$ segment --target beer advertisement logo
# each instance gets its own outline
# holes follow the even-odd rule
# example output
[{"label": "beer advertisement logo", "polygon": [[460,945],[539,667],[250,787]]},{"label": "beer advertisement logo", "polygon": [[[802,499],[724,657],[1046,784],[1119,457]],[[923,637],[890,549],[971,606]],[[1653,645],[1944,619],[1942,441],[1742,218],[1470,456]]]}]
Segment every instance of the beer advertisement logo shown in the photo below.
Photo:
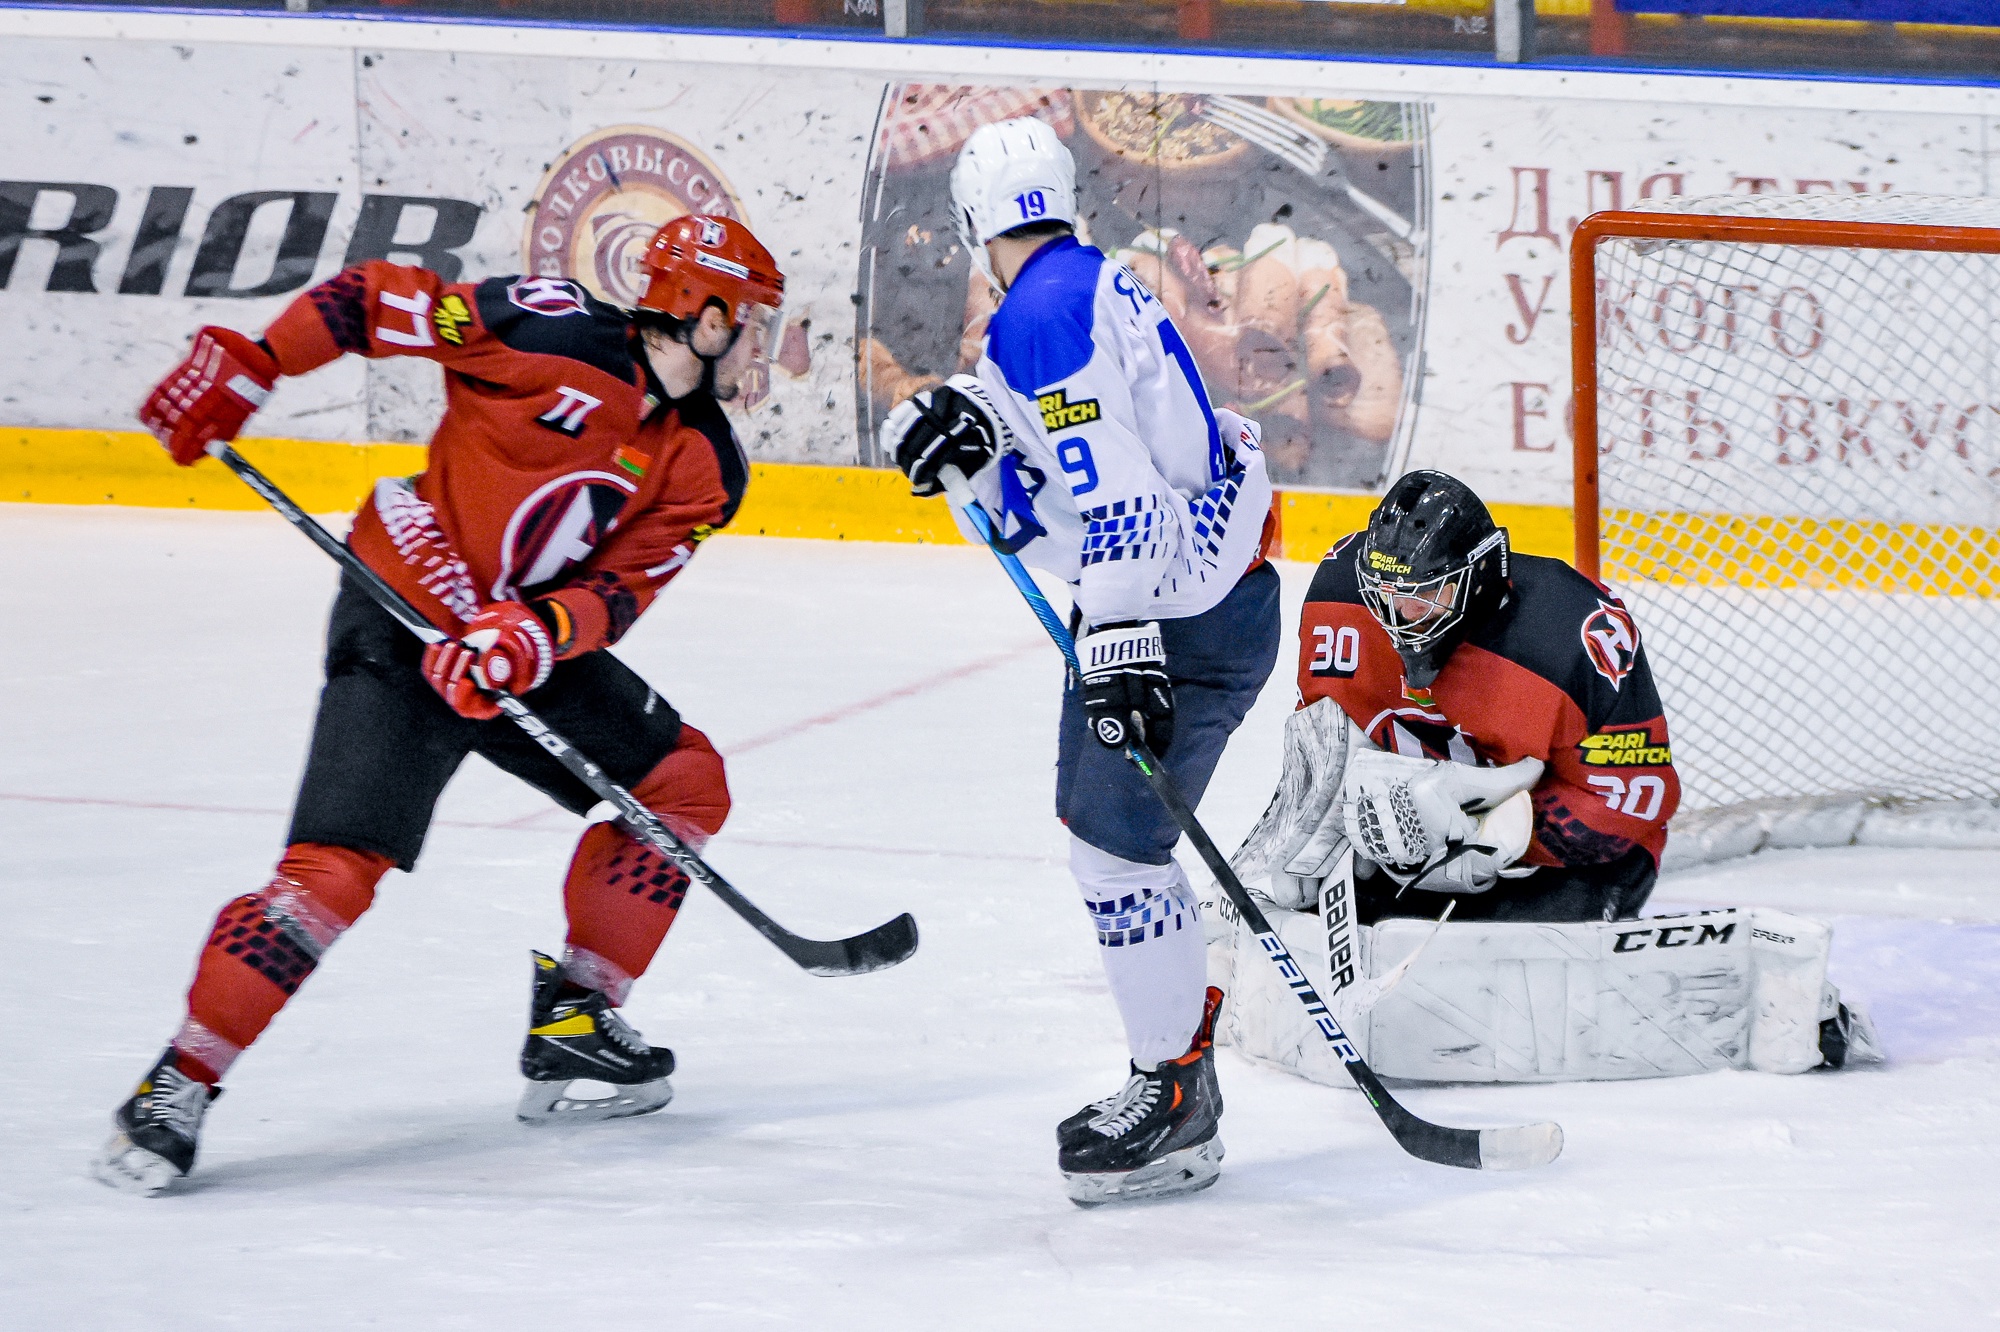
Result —
[{"label": "beer advertisement logo", "polygon": [[523,244],[524,271],[537,276],[572,278],[600,299],[625,308],[636,306],[645,284],[642,260],[654,232],[668,221],[694,212],[745,220],[741,201],[717,167],[689,142],[671,133],[645,126],[625,125],[596,131],[566,148],[545,172],[529,208]]},{"label": "beer advertisement logo", "polygon": [[[545,172],[529,208],[523,243],[523,271],[542,279],[572,279],[600,299],[624,308],[636,307],[646,285],[643,261],[653,234],[668,221],[690,214],[723,216],[747,222],[740,197],[716,165],[688,141],[667,131],[634,124],[595,131],[567,147]],[[746,370],[734,407],[753,411],[771,395],[769,363],[761,360]],[[721,244],[722,228],[711,224],[700,236],[703,244]],[[803,373],[803,342],[797,369],[781,354],[779,359],[793,373]]]}]

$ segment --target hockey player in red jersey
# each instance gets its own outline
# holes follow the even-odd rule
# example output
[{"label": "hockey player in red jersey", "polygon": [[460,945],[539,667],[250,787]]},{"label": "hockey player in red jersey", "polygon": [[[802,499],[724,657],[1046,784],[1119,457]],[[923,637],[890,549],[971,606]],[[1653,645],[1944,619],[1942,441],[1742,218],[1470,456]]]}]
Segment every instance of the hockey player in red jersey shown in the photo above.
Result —
[{"label": "hockey player in red jersey", "polygon": [[1323,557],[1300,617],[1300,706],[1330,698],[1367,742],[1346,765],[1344,822],[1352,824],[1356,852],[1387,871],[1363,881],[1357,906],[1364,922],[1386,915],[1436,916],[1454,898],[1454,919],[1543,920],[1629,919],[1648,899],[1679,792],[1665,718],[1634,620],[1615,595],[1557,559],[1513,554],[1479,498],[1455,478],[1423,470],[1400,479],[1373,513],[1367,530],[1344,539]]},{"label": "hockey player in red jersey", "polygon": [[[605,648],[618,640],[708,536],[735,516],[748,479],[747,461],[719,407],[775,339],[784,281],[768,251],[739,221],[688,215],[661,227],[645,255],[649,283],[636,311],[609,307],[568,279],[520,276],[453,285],[429,271],[377,261],[344,270],[289,305],[257,340],[221,327],[200,330],[189,358],[149,395],[140,416],[182,466],[198,463],[211,441],[232,439],[282,376],[308,373],[345,355],[425,357],[441,365],[447,402],[422,475],[381,481],[355,515],[349,546],[451,639],[426,647],[350,581],[342,586],[329,623],[325,687],[284,853],[269,884],[225,905],[199,958],[182,1027],[116,1117],[117,1132],[96,1164],[100,1179],[138,1192],[159,1192],[191,1169],[204,1113],[230,1066],[370,904],[385,872],[414,867],[440,793],[466,755],[477,752],[582,815],[597,797],[505,718],[490,695],[518,694],[695,848],[720,829],[730,807],[722,761],[707,739]],[[563,883],[568,935],[561,959],[536,954],[520,1119],[577,1121],[650,1112],[667,1103],[672,1052],[646,1044],[616,1011],[661,944],[690,882],[683,871],[611,822],[586,828]],[[584,1077],[613,1087],[610,1097],[572,1097],[569,1084]]]},{"label": "hockey player in red jersey", "polygon": [[[1870,1023],[1825,980],[1831,932],[1821,923],[1760,909],[1635,921],[1653,890],[1680,788],[1664,713],[1636,621],[1613,592],[1556,559],[1515,555],[1478,495],[1443,472],[1416,471],[1394,483],[1362,532],[1343,539],[1322,559],[1300,619],[1299,708],[1287,722],[1285,764],[1275,799],[1232,862],[1245,883],[1270,902],[1281,930],[1289,912],[1319,915],[1304,935],[1325,951],[1302,965],[1378,1074],[1424,1081],[1515,1081],[1663,1076],[1726,1067],[1795,1072],[1880,1056]],[[1264,971],[1244,972],[1225,1037],[1251,1054],[1300,1067],[1300,1051],[1318,1046],[1291,1003],[1240,999]],[[1228,975],[1245,936],[1224,930],[1210,968]]]}]

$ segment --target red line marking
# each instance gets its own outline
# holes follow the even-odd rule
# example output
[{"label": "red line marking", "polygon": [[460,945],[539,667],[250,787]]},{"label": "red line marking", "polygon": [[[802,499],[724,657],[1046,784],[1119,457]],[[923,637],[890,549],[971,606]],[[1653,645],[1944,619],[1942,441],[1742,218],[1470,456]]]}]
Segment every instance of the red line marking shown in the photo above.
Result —
[{"label": "red line marking", "polygon": [[842,721],[904,699],[917,696],[942,686],[1006,663],[1038,649],[1039,642],[1030,642],[939,674],[735,743],[719,750],[726,757],[734,757],[798,735],[810,730]]},{"label": "red line marking", "polygon": [[[968,860],[988,860],[1057,865],[1066,863],[1060,856],[1005,852],[971,852],[940,848],[895,847],[870,844],[846,844],[726,835],[726,842],[751,847]],[[0,800],[60,806],[172,811],[201,814],[250,815],[274,818],[284,817],[285,811],[273,808],[190,804],[182,803],[0,792]],[[560,833],[565,829],[522,827],[519,820],[503,822],[439,819],[433,825],[470,830]],[[536,817],[557,810],[537,811]]]},{"label": "red line marking", "polygon": [[[1037,640],[773,730],[721,749],[724,757],[735,757],[828,725],[832,725],[996,667],[1041,648]],[[284,811],[263,808],[0,792],[0,800],[47,804],[214,814],[235,814],[280,817]],[[742,837],[730,839],[745,846],[894,855],[1018,861],[1034,863],[1061,863],[1056,857],[1008,853],[966,853],[947,850],[835,844]],[[556,809],[544,808],[500,822],[434,819],[434,826],[487,830],[539,832],[560,830],[532,826]]]}]

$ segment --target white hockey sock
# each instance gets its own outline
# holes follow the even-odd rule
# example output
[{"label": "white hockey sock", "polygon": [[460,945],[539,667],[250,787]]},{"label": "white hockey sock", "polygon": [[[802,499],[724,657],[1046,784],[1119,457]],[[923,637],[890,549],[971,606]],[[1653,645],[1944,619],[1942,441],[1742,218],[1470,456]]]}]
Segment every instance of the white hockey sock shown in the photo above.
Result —
[{"label": "white hockey sock", "polygon": [[1149,865],[1126,861],[1071,837],[1071,867],[1097,929],[1107,979],[1123,1018],[1133,1062],[1146,1071],[1187,1052],[1201,1019],[1206,991],[1205,949],[1195,894],[1179,864]]}]

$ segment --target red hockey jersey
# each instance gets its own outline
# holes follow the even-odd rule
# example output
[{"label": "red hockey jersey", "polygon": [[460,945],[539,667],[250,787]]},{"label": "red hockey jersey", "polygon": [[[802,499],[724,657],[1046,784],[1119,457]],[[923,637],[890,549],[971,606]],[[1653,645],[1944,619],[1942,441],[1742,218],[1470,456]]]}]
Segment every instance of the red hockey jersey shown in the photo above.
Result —
[{"label": "red hockey jersey", "polygon": [[358,512],[349,541],[353,550],[441,627],[451,628],[494,600],[548,598],[561,657],[615,643],[706,536],[733,518],[748,480],[748,463],[716,401],[704,390],[671,403],[648,370],[630,318],[566,279],[498,276],[475,284],[448,284],[428,270],[375,261],[343,271],[296,299],[264,333],[284,374],[303,374],[343,355],[418,356],[441,363],[447,406],[430,444],[426,470],[415,478],[382,481]]},{"label": "red hockey jersey", "polygon": [[1556,559],[1517,555],[1510,560],[1511,590],[1507,603],[1457,648],[1428,690],[1405,695],[1401,662],[1386,633],[1360,600],[1354,561],[1361,543],[1357,534],[1341,541],[1324,558],[1309,589],[1301,620],[1299,683],[1303,706],[1330,697],[1382,748],[1412,756],[1501,765],[1534,756],[1548,765],[1534,790],[1535,835],[1523,863],[1541,866],[1598,864],[1614,860],[1639,844],[1658,862],[1680,793],[1661,705],[1633,619],[1614,594]]}]

